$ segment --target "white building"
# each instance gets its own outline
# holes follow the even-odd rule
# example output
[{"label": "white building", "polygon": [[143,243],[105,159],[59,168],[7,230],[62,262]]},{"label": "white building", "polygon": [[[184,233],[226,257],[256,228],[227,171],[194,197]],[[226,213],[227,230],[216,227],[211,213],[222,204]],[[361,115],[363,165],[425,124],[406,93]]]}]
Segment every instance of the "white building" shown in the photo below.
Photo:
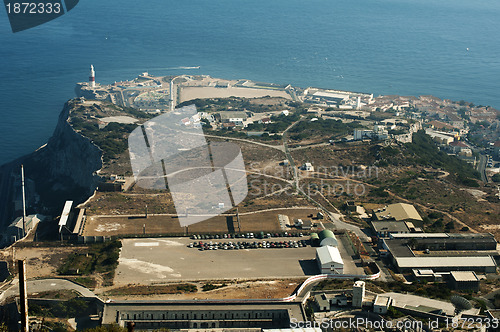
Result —
[{"label": "white building", "polygon": [[[23,236],[23,217],[18,217],[9,225],[6,231],[7,240],[13,242],[20,240]],[[39,222],[43,221],[46,217],[38,214],[26,216],[26,234],[30,233],[37,225]]]},{"label": "white building", "polygon": [[344,264],[339,251],[337,248],[329,246],[324,246],[316,249],[316,259],[320,270],[322,274],[343,274],[343,268]]},{"label": "white building", "polygon": [[354,135],[354,140],[361,140],[365,138],[371,138],[373,131],[372,130],[360,129],[355,129],[354,132],[353,137]]},{"label": "white building", "polygon": [[66,201],[58,224],[59,228],[59,232],[60,234],[64,226],[65,227],[66,227],[68,222],[70,213],[71,213],[71,209],[73,204],[73,201]]},{"label": "white building", "polygon": [[301,170],[309,171],[314,172],[314,168],[312,164],[308,162],[305,163],[305,164],[301,166]]},{"label": "white building", "polygon": [[393,305],[393,301],[391,297],[387,296],[379,295],[377,295],[374,301],[373,306],[373,312],[375,313],[382,314],[386,314],[390,305]]},{"label": "white building", "polygon": [[362,307],[365,296],[365,282],[363,281],[356,281],[353,286],[353,307],[357,308],[361,308]]}]

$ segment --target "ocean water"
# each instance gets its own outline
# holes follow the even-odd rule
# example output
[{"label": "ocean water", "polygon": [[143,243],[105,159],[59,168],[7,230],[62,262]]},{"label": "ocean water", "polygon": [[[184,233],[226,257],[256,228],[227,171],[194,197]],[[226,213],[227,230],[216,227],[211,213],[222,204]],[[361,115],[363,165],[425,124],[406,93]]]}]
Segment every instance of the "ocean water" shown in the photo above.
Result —
[{"label": "ocean water", "polygon": [[[0,165],[32,151],[46,142],[53,130],[64,102],[74,96],[74,83],[87,80],[89,64],[95,65],[98,82],[106,83],[135,77],[144,70],[159,75],[188,73],[227,78],[242,78],[307,87],[312,86],[385,94],[417,95],[430,94],[443,98],[460,99],[500,108],[500,2],[496,0],[419,0],[336,0],[285,0],[189,0],[152,0],[148,1],[126,0],[83,0],[69,13],[44,25],[16,34],[11,32],[5,10],[0,9]],[[200,69],[177,69],[199,65]]]}]

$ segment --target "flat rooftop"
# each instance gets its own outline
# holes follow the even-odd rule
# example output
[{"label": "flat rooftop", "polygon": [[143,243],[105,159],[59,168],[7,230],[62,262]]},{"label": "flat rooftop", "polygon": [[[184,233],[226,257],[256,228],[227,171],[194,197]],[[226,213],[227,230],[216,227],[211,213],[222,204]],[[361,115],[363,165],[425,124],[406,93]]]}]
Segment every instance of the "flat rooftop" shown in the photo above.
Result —
[{"label": "flat rooftop", "polygon": [[408,241],[405,239],[385,239],[383,240],[390,253],[395,257],[415,257],[414,253],[412,251],[408,246],[407,243]]},{"label": "flat rooftop", "polygon": [[389,304],[390,298],[389,296],[378,295],[375,300],[374,305],[385,306],[387,306]]},{"label": "flat rooftop", "polygon": [[495,262],[492,257],[488,256],[476,256],[464,257],[460,256],[452,257],[437,257],[422,256],[418,257],[395,257],[398,266],[401,268],[430,268],[430,269],[438,267],[450,268],[459,267],[496,267]]},{"label": "flat rooftop", "polygon": [[102,324],[108,324],[117,323],[116,321],[118,312],[151,311],[183,311],[187,312],[200,311],[210,311],[214,312],[219,311],[227,312],[236,311],[249,311],[256,310],[260,311],[287,310],[291,319],[294,318],[298,321],[305,321],[300,302],[268,302],[264,301],[246,302],[240,302],[236,300],[214,301],[216,300],[206,301],[139,301],[135,301],[114,301],[105,304],[103,315]]},{"label": "flat rooftop", "polygon": [[372,224],[373,227],[376,232],[410,232],[405,222],[399,221],[373,221]]},{"label": "flat rooftop", "polygon": [[476,274],[472,271],[451,271],[450,274],[454,280],[458,282],[462,282],[479,281],[479,280]]}]

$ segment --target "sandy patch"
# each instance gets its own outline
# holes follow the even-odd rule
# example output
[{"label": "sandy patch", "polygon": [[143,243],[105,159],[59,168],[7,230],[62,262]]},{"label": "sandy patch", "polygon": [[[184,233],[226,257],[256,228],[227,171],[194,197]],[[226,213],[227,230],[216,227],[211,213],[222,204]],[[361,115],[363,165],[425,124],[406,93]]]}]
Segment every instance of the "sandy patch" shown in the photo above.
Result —
[{"label": "sandy patch", "polygon": [[480,190],[475,189],[471,189],[461,188],[461,190],[465,190],[466,191],[473,196],[478,201],[487,201],[481,197],[485,196],[487,193]]},{"label": "sandy patch", "polygon": [[117,223],[111,223],[107,224],[100,224],[96,227],[95,231],[98,232],[111,232],[119,230],[125,227],[124,225]]},{"label": "sandy patch", "polygon": [[99,119],[101,121],[107,123],[115,122],[117,123],[128,124],[132,124],[137,122],[138,120],[132,117],[126,116],[113,116],[111,117],[107,117]]},{"label": "sandy patch", "polygon": [[171,273],[173,277],[180,277],[179,273],[172,274],[175,271],[170,267],[148,262],[135,259],[129,259],[120,257],[119,264],[121,264],[132,270],[137,271],[142,273],[151,274],[156,276],[156,278],[163,279],[167,277],[166,275]]}]

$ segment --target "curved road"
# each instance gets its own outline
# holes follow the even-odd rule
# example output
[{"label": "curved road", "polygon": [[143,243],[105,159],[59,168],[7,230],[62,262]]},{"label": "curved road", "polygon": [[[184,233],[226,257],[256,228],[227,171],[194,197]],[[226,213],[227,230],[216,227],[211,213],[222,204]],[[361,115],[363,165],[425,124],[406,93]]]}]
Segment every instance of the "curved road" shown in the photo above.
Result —
[{"label": "curved road", "polygon": [[[38,280],[27,280],[27,290],[29,294],[36,293],[51,291],[64,290],[72,290],[76,291],[81,294],[82,297],[97,297],[93,292],[86,288],[82,286],[65,279],[42,279]],[[13,282],[13,285],[0,295],[0,304],[6,299],[12,296],[19,296],[19,286],[18,281],[16,278]]]}]

